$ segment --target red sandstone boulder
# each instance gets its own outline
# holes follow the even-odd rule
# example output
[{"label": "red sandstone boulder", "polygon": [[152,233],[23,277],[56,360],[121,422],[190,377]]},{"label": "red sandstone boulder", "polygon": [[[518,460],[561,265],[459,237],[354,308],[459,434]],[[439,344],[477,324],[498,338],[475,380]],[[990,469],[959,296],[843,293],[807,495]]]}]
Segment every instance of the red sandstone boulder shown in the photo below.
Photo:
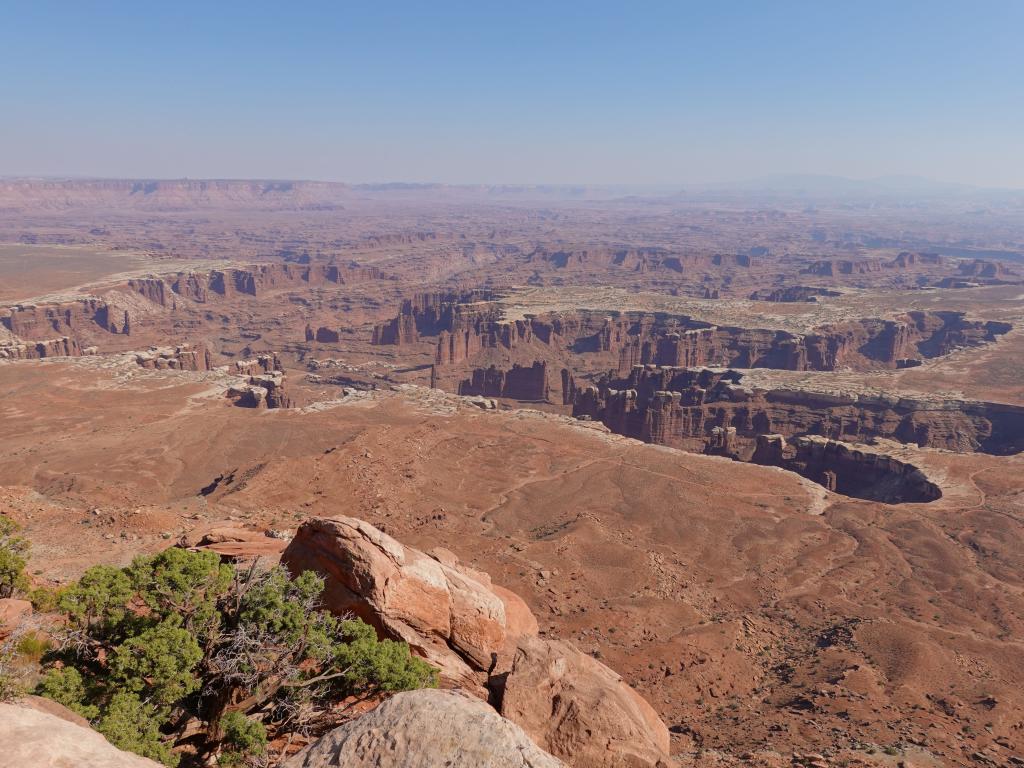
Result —
[{"label": "red sandstone boulder", "polygon": [[372,711],[349,721],[324,736],[301,753],[284,764],[288,768],[427,768],[565,768],[562,762],[539,749],[517,725],[503,718],[484,702],[454,692],[425,689],[396,694]]},{"label": "red sandstone boulder", "polygon": [[32,605],[29,601],[12,598],[0,599],[0,637],[4,637],[14,630],[21,622],[32,614]]},{"label": "red sandstone boulder", "polygon": [[541,748],[576,768],[651,768],[669,765],[669,731],[653,708],[616,673],[568,643],[527,637],[519,644],[512,669],[505,680],[500,707],[501,714],[520,726]]},{"label": "red sandstone boulder", "polygon": [[0,768],[146,768],[161,768],[157,762],[114,748],[103,736],[61,711],[64,707],[44,708],[34,702],[24,705],[20,702],[0,704]]},{"label": "red sandstone boulder", "polygon": [[32,709],[47,715],[51,715],[67,722],[86,728],[91,728],[89,721],[84,717],[51,699],[39,696],[29,695],[17,699],[17,705],[24,708]]},{"label": "red sandstone boulder", "polygon": [[402,544],[365,522],[351,518],[315,518],[302,525],[281,560],[294,574],[311,569],[325,577],[324,601],[327,608],[339,616],[351,612],[376,627],[381,635],[407,642],[413,651],[439,668],[444,681],[476,687],[482,683],[483,674],[510,657],[518,638],[536,632],[536,621],[523,601],[505,590],[498,594],[487,575],[459,564],[452,553],[439,549],[431,556]]},{"label": "red sandstone boulder", "polygon": [[194,545],[185,540],[181,544],[195,551],[213,551],[225,559],[235,561],[265,558],[275,562],[280,556],[287,544],[286,540],[277,536],[272,536],[265,532],[250,529],[234,524],[229,523],[214,526],[194,536]]}]

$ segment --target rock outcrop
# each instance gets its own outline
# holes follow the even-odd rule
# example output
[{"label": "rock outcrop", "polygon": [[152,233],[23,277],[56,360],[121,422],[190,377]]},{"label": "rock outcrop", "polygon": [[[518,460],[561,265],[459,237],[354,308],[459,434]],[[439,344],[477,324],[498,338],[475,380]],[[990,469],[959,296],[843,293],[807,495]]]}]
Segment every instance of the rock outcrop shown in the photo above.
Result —
[{"label": "rock outcrop", "polygon": [[130,335],[132,322],[129,310],[104,299],[89,297],[72,301],[50,304],[18,304],[0,310],[0,323],[12,333],[22,339],[51,338],[55,335],[75,337],[78,330],[88,326],[97,326],[102,330],[112,334]]},{"label": "rock outcrop", "polygon": [[421,335],[435,336],[445,331],[452,333],[459,331],[461,326],[472,322],[472,317],[477,314],[497,316],[496,311],[484,305],[474,309],[471,305],[495,299],[496,295],[488,289],[449,293],[441,292],[419,293],[403,301],[397,317],[374,327],[372,341],[373,345],[403,345],[416,342]]},{"label": "rock outcrop", "polygon": [[[530,367],[515,364],[507,371],[492,366],[486,369],[476,368],[472,373],[470,378],[462,381],[458,388],[458,394],[468,396],[502,397],[525,401],[552,401],[552,386],[548,377],[547,364],[542,361],[537,361]],[[561,387],[559,387],[555,401],[562,403]]]},{"label": "rock outcrop", "polygon": [[[536,618],[519,596],[492,584],[488,575],[461,565],[451,552],[439,548],[427,554],[403,545],[367,523],[350,517],[316,518],[302,524],[281,560],[293,573],[314,570],[325,578],[324,605],[337,615],[354,614],[376,627],[380,635],[407,642],[412,650],[439,668],[443,684],[462,686],[493,701],[505,717],[521,726],[539,745],[572,766],[620,768],[663,765],[669,751],[668,730],[652,708],[614,672],[567,643],[539,639]],[[377,744],[357,721],[351,731],[342,731],[335,745]],[[352,759],[365,759],[369,751],[352,753]]]},{"label": "rock outcrop", "polygon": [[705,450],[716,429],[735,428],[730,447],[745,458],[749,458],[756,435],[778,433],[790,438],[809,433],[835,439],[866,442],[879,438],[959,452],[982,452],[1003,455],[1024,450],[1024,408],[1004,404],[880,394],[818,391],[780,386],[772,388],[744,386],[744,372],[730,369],[636,366],[625,379],[608,375],[595,386],[575,387],[570,383],[567,398],[573,405],[573,415],[600,421],[616,433],[659,444],[691,450]]},{"label": "rock outcrop", "polygon": [[526,731],[537,744],[569,765],[580,768],[649,768],[668,766],[670,741],[668,729],[652,707],[613,671],[568,643],[530,637],[519,644],[512,667],[499,691],[499,711]]},{"label": "rock outcrop", "polygon": [[171,347],[151,347],[147,351],[136,354],[136,361],[141,367],[149,369],[168,370],[203,371],[210,370],[212,366],[212,360],[209,350],[203,345],[184,344]]},{"label": "rock outcrop", "polygon": [[269,290],[316,285],[347,284],[386,279],[385,275],[376,267],[368,267],[352,262],[347,264],[311,264],[283,263],[261,264],[221,270],[180,272],[175,274],[129,281],[129,287],[151,301],[164,307],[175,308],[178,296],[198,303],[209,303],[239,295],[257,297]]},{"label": "rock outcrop", "polygon": [[286,388],[286,380],[279,357],[272,353],[264,353],[250,359],[235,362],[233,372],[245,378],[246,383],[240,386],[234,386],[228,389],[227,396],[238,406],[253,408],[266,408],[270,409],[291,407],[292,402]]},{"label": "rock outcrop", "polygon": [[789,286],[784,288],[762,289],[755,291],[748,297],[752,300],[779,303],[815,302],[819,296],[824,297],[840,297],[840,292],[820,287],[798,286]]},{"label": "rock outcrop", "polygon": [[375,326],[371,343],[375,345],[396,345],[401,346],[417,342],[420,338],[416,325],[416,318],[409,314],[401,314],[396,318]]},{"label": "rock outcrop", "polygon": [[33,609],[30,601],[14,598],[1,598],[0,603],[0,638],[6,637],[24,621],[32,615]]},{"label": "rock outcrop", "polygon": [[438,552],[431,556],[403,545],[367,523],[350,517],[316,518],[303,523],[281,558],[292,573],[313,570],[325,577],[324,604],[335,614],[353,613],[377,628],[381,635],[407,642],[413,651],[440,669],[443,680],[478,688],[486,673],[510,658],[519,636],[536,632],[536,624],[522,600],[508,591],[495,592],[488,575],[459,564],[450,553]]},{"label": "rock outcrop", "polygon": [[180,541],[178,545],[195,551],[212,551],[219,555],[223,560],[233,562],[245,561],[264,557],[269,561],[276,561],[287,546],[288,540],[285,533],[256,530],[245,528],[236,523],[226,522],[211,527]]},{"label": "rock outcrop", "polygon": [[15,703],[0,704],[0,768],[137,768],[160,768],[160,763],[117,749],[100,734],[70,719],[36,708]]},{"label": "rock outcrop", "polygon": [[337,343],[340,339],[340,334],[337,328],[330,328],[323,326],[319,326],[314,333],[311,328],[306,330],[306,341],[315,341],[319,343]]},{"label": "rock outcrop", "polygon": [[703,254],[679,253],[656,247],[636,248],[588,248],[561,250],[536,249],[528,258],[528,263],[547,266],[562,270],[604,268],[615,268],[642,273],[664,271],[676,273],[707,272],[717,273],[724,270],[749,269],[755,264],[750,254]]},{"label": "rock outcrop", "polygon": [[822,276],[862,275],[892,271],[914,270],[929,267],[933,268],[944,264],[943,256],[933,253],[902,252],[890,260],[875,258],[818,260],[813,262],[803,269],[801,273]]},{"label": "rock outcrop", "polygon": [[942,497],[941,489],[918,468],[911,464],[878,451],[816,436],[802,436],[789,441],[780,435],[760,435],[751,462],[779,467],[793,471],[824,486],[829,490],[858,498],[890,503],[929,502]]},{"label": "rock outcrop", "polygon": [[0,360],[13,360],[36,359],[59,356],[78,356],[85,353],[76,340],[67,336],[41,341],[6,341],[0,342]]},{"label": "rock outcrop", "polygon": [[396,694],[372,711],[333,730],[285,764],[285,768],[491,768],[560,768],[564,764],[535,745],[519,726],[502,717],[483,701],[449,691],[420,690]]},{"label": "rock outcrop", "polygon": [[[461,370],[506,369],[531,362],[575,359],[614,365],[623,376],[635,365],[685,366],[689,367],[713,365],[805,371],[832,371],[841,368],[865,369],[906,367],[914,361],[942,356],[956,349],[991,343],[1012,328],[1006,323],[969,319],[961,312],[913,311],[888,319],[872,318],[823,325],[806,333],[768,328],[748,328],[713,324],[687,316],[640,312],[612,313],[589,310],[547,313],[507,320],[499,303],[482,300],[474,293],[421,297],[405,303],[398,318],[374,328],[374,344],[406,344],[436,335],[435,365],[441,385],[455,390],[466,379]],[[802,288],[768,293],[770,300],[802,300],[832,293],[824,289]]]}]

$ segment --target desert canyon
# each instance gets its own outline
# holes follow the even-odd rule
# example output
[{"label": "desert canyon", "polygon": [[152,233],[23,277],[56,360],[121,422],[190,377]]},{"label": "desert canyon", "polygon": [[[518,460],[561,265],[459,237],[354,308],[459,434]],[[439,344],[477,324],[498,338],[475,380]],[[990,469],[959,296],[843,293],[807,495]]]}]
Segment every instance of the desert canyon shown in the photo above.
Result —
[{"label": "desert canyon", "polygon": [[[27,572],[38,586],[66,586],[96,563],[118,566],[177,545],[243,562],[254,557],[325,575],[325,603],[336,615],[354,613],[440,670],[440,689],[403,692],[317,741],[278,746],[290,766],[375,765],[358,750],[392,728],[400,750],[429,712],[460,736],[461,762],[471,766],[479,742],[500,744],[509,766],[1024,766],[1024,201],[940,199],[916,208],[890,200],[720,193],[626,195],[600,188],[350,185],[314,182],[70,180],[0,180],[0,513],[17,523],[32,549]],[[82,728],[41,709],[16,708],[0,716],[30,732]],[[11,603],[0,614],[0,635],[18,620]],[[108,765],[141,765],[121,754]]]}]

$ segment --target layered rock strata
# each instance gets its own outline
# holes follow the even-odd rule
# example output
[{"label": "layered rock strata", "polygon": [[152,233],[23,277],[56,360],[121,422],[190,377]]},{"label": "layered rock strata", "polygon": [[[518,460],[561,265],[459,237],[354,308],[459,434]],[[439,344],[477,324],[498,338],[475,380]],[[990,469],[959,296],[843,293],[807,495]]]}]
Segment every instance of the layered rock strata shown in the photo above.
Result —
[{"label": "layered rock strata", "polygon": [[247,360],[235,362],[233,372],[247,381],[244,385],[229,387],[227,395],[235,404],[243,407],[276,409],[291,407],[292,402],[286,388],[286,378],[280,361],[276,354],[266,353]]},{"label": "layered rock strata", "polygon": [[209,351],[202,345],[183,344],[171,347],[151,347],[148,351],[137,353],[136,358],[137,364],[144,368],[163,370],[205,371],[212,369],[212,359]]},{"label": "layered rock strata", "polygon": [[909,463],[870,449],[816,436],[804,436],[788,441],[780,435],[760,435],[751,462],[779,467],[795,472],[822,485],[832,491],[855,497],[888,503],[929,502],[942,497],[941,490],[920,469]]},{"label": "layered rock strata", "polygon": [[730,450],[749,459],[757,435],[778,433],[788,437],[810,434],[839,440],[866,442],[882,437],[913,445],[962,452],[981,452],[1006,455],[1024,450],[1024,408],[1004,404],[871,393],[842,393],[780,387],[766,388],[743,385],[743,372],[731,369],[636,366],[625,379],[609,374],[593,386],[573,386],[568,396],[575,416],[601,421],[614,432],[649,442],[702,451],[718,429],[735,429]]}]

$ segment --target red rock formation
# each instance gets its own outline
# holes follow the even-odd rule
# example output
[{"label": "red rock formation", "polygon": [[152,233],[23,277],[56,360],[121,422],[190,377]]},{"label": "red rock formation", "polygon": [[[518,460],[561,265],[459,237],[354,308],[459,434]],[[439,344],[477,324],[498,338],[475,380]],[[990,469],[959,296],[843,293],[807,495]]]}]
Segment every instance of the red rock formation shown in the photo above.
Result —
[{"label": "red rock formation", "polygon": [[320,326],[317,330],[315,336],[315,340],[320,343],[337,343],[340,339],[340,334],[337,329]]},{"label": "red rock formation", "polygon": [[31,342],[0,342],[0,360],[35,359],[59,356],[79,356],[87,352],[80,348],[76,340],[66,336],[56,339]]},{"label": "red rock formation", "polygon": [[941,266],[944,262],[942,257],[933,253],[922,253],[902,252],[891,260],[884,260],[880,258],[844,259],[828,259],[815,261],[800,271],[804,274],[809,274],[821,276],[861,275],[891,271],[911,270]]},{"label": "red rock formation", "polygon": [[372,343],[376,345],[400,345],[417,341],[421,335],[433,336],[445,331],[451,333],[461,329],[468,330],[474,315],[486,315],[493,319],[498,318],[498,310],[493,307],[482,306],[474,308],[469,305],[492,300],[496,294],[487,290],[475,290],[458,293],[433,292],[416,294],[411,298],[403,301],[398,316],[389,321],[375,326]]},{"label": "red rock formation", "polygon": [[234,523],[227,523],[223,525],[217,525],[193,535],[191,543],[184,541],[178,545],[196,551],[211,551],[217,553],[222,559],[235,562],[257,558],[269,558],[273,561],[281,556],[288,543],[286,539],[270,535],[266,532],[244,528]]},{"label": "red rock formation", "polygon": [[316,518],[303,523],[281,560],[295,574],[311,569],[325,578],[324,603],[334,614],[356,614],[375,627],[381,635],[407,642],[412,650],[439,668],[444,681],[474,688],[485,678],[501,714],[523,728],[540,746],[575,767],[668,766],[669,732],[652,707],[614,672],[569,644],[537,638],[537,622],[523,601],[512,593],[493,586],[487,575],[461,565],[450,551],[436,550],[428,555],[405,546],[368,524],[350,517]]},{"label": "red rock formation", "polygon": [[614,432],[650,442],[701,451],[717,429],[735,428],[737,434],[729,440],[733,451],[748,459],[756,436],[778,432],[790,437],[812,434],[838,439],[868,441],[881,437],[919,445],[963,452],[979,451],[1003,455],[1024,449],[1024,408],[990,403],[903,398],[883,395],[842,395],[782,388],[765,390],[743,387],[741,372],[721,369],[681,369],[638,366],[626,379],[605,378],[598,386],[579,389],[571,385],[567,397],[575,415],[602,421]]},{"label": "red rock formation", "polygon": [[374,326],[372,341],[372,345],[396,345],[401,346],[417,342],[420,338],[416,326],[416,318],[412,315],[403,314],[391,320]]},{"label": "red rock formation", "polygon": [[731,458],[738,459],[739,455],[737,445],[737,431],[735,427],[726,427],[716,426],[711,428],[710,433],[705,445],[704,452],[709,455],[717,455]]},{"label": "red rock formation", "polygon": [[24,339],[52,338],[53,334],[72,336],[82,327],[94,324],[111,333],[130,333],[130,319],[126,310],[115,307],[100,299],[89,298],[70,302],[48,305],[20,304],[0,310],[0,323],[14,334]]},{"label": "red rock formation", "polygon": [[236,405],[253,408],[289,408],[292,402],[286,388],[286,380],[280,361],[274,353],[265,353],[251,359],[235,362],[234,369],[237,374],[248,379],[244,385],[229,388],[227,395]]},{"label": "red rock formation", "polygon": [[176,307],[172,289],[161,277],[133,279],[128,281],[128,287],[155,304],[172,309]]},{"label": "red rock formation", "polygon": [[388,279],[378,268],[358,265],[273,263],[205,272],[194,271],[177,273],[166,280],[159,278],[134,279],[129,281],[129,287],[160,306],[175,308],[175,295],[201,304],[239,295],[256,297],[269,290],[312,285],[357,283],[372,280]]},{"label": "red rock formation", "polygon": [[980,259],[976,259],[969,261],[964,261],[958,264],[957,268],[960,275],[979,278],[986,278],[998,280],[1020,278],[1019,273],[1002,262]]},{"label": "red rock formation", "polygon": [[350,719],[283,764],[284,768],[564,768],[565,764],[540,749],[521,728],[501,716],[484,702],[450,690],[423,689],[395,694],[367,714]]},{"label": "red rock formation", "polygon": [[855,497],[888,503],[927,502],[942,498],[941,490],[917,467],[882,453],[853,446],[846,443],[816,436],[800,436],[789,442],[780,435],[763,435],[758,438],[758,446],[752,458],[752,462],[788,469],[823,485],[829,490]]},{"label": "red rock formation", "polygon": [[[547,372],[547,363],[538,361],[528,367],[516,365],[507,370],[500,370],[493,366],[486,369],[475,369],[470,378],[459,383],[458,395],[476,395],[488,397],[501,397],[525,401],[552,401],[552,395]],[[561,393],[554,399],[561,403]]]},{"label": "red rock formation", "polygon": [[212,369],[212,359],[209,351],[202,345],[183,344],[173,347],[151,347],[148,351],[140,353],[136,356],[136,361],[142,368],[196,371],[204,371]]},{"label": "red rock formation", "polygon": [[693,271],[719,271],[725,269],[749,269],[754,265],[750,254],[726,255],[684,254],[674,253],[662,248],[651,247],[630,249],[596,248],[551,251],[541,248],[528,255],[527,263],[548,266],[558,269],[617,268],[643,273],[666,270],[678,273]]},{"label": "red rock formation", "polygon": [[785,288],[765,289],[760,289],[750,294],[749,299],[754,300],[778,303],[815,302],[819,296],[834,297],[841,295],[839,292],[820,287],[798,286],[790,286]]},{"label": "red rock formation", "polygon": [[613,671],[568,643],[530,637],[519,644],[511,670],[505,679],[500,695],[499,709],[502,715],[523,728],[540,747],[576,768],[668,768],[670,744],[668,729],[652,707]]},{"label": "red rock formation", "polygon": [[9,598],[0,598],[0,639],[6,637],[32,615],[33,609],[31,602],[24,599]]},{"label": "red rock formation", "polygon": [[[523,352],[515,359],[509,354],[518,349],[548,347],[563,355],[605,355],[617,360],[619,374],[626,375],[635,364],[696,367],[710,365],[825,371],[840,368],[906,367],[912,360],[946,354],[954,348],[989,343],[1010,329],[1009,324],[971,320],[956,312],[911,312],[892,320],[872,319],[822,326],[812,333],[799,334],[778,330],[716,326],[687,317],[636,313],[610,314],[584,310],[544,315],[513,321],[505,321],[494,304],[449,304],[448,311],[429,328],[439,330],[435,363],[438,367],[468,365],[484,350],[503,349],[510,363],[523,361]],[[375,329],[375,342],[396,343],[399,332],[396,320]]]},{"label": "red rock formation", "polygon": [[382,635],[407,642],[414,651],[439,668],[444,679],[475,687],[483,681],[480,672],[490,671],[502,656],[508,662],[519,634],[537,631],[535,622],[523,623],[523,615],[530,613],[519,598],[504,590],[500,595],[493,591],[489,576],[460,565],[449,552],[442,551],[433,557],[403,545],[365,522],[348,517],[311,519],[302,525],[281,560],[294,574],[313,569],[325,578],[324,604],[335,614],[354,613],[377,628]]}]

